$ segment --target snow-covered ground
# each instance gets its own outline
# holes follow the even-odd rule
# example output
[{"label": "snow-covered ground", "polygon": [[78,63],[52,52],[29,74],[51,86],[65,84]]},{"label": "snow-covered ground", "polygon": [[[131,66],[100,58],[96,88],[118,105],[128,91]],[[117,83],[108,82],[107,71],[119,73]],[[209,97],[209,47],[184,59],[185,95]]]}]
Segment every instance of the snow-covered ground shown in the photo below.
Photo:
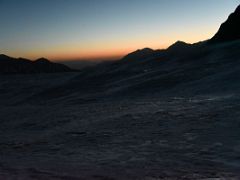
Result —
[{"label": "snow-covered ground", "polygon": [[191,96],[155,96],[114,98],[105,99],[97,98],[92,100],[80,98],[78,93],[74,93],[69,96],[65,96],[40,102],[32,98],[51,88],[57,88],[78,75],[75,73],[68,73],[64,74],[50,74],[15,76],[1,76],[0,87],[0,124],[0,179],[106,179],[144,179],[148,180],[163,179],[232,179],[240,179],[240,117],[239,94],[215,94]]}]

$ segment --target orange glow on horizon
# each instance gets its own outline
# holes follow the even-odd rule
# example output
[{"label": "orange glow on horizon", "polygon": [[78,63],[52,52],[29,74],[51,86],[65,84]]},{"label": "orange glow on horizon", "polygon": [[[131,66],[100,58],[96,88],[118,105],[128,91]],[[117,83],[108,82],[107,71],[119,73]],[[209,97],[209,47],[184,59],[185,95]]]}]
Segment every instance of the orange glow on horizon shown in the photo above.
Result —
[{"label": "orange glow on horizon", "polygon": [[[207,26],[205,30],[203,26],[203,29],[199,29],[198,32],[194,32],[188,31],[178,33],[170,31],[168,35],[156,37],[155,35],[148,35],[141,37],[135,37],[123,39],[107,40],[103,43],[104,42],[89,42],[81,44],[82,43],[72,43],[54,44],[37,48],[31,50],[27,49],[19,49],[16,51],[8,51],[5,53],[14,57],[22,57],[34,60],[43,57],[53,61],[82,60],[88,60],[92,61],[103,60],[116,60],[120,59],[124,56],[138,49],[142,49],[147,47],[154,49],[166,49],[172,44],[179,40],[182,40],[188,43],[194,43],[203,40],[209,39],[216,31],[217,27],[212,27],[210,32]],[[198,36],[195,35],[198,34]]]},{"label": "orange glow on horizon", "polygon": [[63,53],[55,55],[54,55],[48,57],[52,60],[62,61],[71,60],[97,60],[95,61],[100,60],[117,60],[121,58],[130,52],[131,51],[125,50],[121,50],[117,51],[109,50],[109,52],[107,51],[95,51],[82,53],[80,52],[67,53]]},{"label": "orange glow on horizon", "polygon": [[147,47],[155,49],[162,49],[168,47],[167,43],[158,43],[162,41],[159,38],[159,41],[155,41],[151,38],[147,39],[149,40],[138,38],[140,39],[122,40],[117,40],[113,41],[109,40],[109,41],[103,43],[99,42],[92,42],[88,44],[83,45],[79,44],[75,44],[60,46],[56,46],[52,48],[51,47],[52,51],[48,54],[49,59],[54,60],[60,61],[63,60],[115,60],[119,59],[128,54],[138,49],[141,49]]}]

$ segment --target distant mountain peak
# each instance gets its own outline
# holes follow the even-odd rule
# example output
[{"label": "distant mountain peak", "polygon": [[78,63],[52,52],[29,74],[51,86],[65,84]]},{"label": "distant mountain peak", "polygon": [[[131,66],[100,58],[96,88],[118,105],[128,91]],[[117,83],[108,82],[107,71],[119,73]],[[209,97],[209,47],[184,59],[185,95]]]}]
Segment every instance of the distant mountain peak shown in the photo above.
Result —
[{"label": "distant mountain peak", "polygon": [[53,63],[48,60],[45,58],[41,58],[35,61],[33,61],[23,58],[14,58],[1,54],[0,57],[0,74],[10,74],[12,73],[17,74],[21,74],[40,73],[48,73],[61,72],[65,72],[76,71],[62,64],[57,63]]},{"label": "distant mountain peak", "polygon": [[49,63],[51,62],[47,59],[42,57],[42,58],[37,59],[35,62],[38,63]]},{"label": "distant mountain peak", "polygon": [[142,48],[144,49],[139,49],[136,51],[134,52],[154,52],[154,50],[150,48]]},{"label": "distant mountain peak", "polygon": [[224,42],[238,40],[240,39],[240,4],[236,9],[234,13],[233,13],[228,17],[227,21],[224,22],[220,27],[218,31],[215,35],[209,42],[212,43]]},{"label": "distant mountain peak", "polygon": [[168,49],[170,49],[174,47],[180,47],[190,45],[183,41],[176,41],[176,42],[168,47]]},{"label": "distant mountain peak", "polygon": [[127,55],[121,60],[126,61],[132,60],[130,61],[135,60],[140,60],[150,56],[154,54],[155,52],[153,49],[149,48],[145,48],[143,49],[139,49]]},{"label": "distant mountain peak", "polygon": [[153,49],[149,48],[142,48],[144,49],[139,49],[127,55],[127,56],[130,55],[137,55],[149,53],[153,53],[155,51]]},{"label": "distant mountain peak", "polygon": [[12,59],[12,58],[4,54],[0,54],[0,61],[8,61]]},{"label": "distant mountain peak", "polygon": [[170,51],[180,51],[189,47],[190,46],[192,45],[182,41],[178,41],[176,42],[170,46],[169,46],[167,50]]},{"label": "distant mountain peak", "polygon": [[10,57],[4,54],[0,54],[0,57],[2,58],[5,57],[3,58],[8,58]]}]

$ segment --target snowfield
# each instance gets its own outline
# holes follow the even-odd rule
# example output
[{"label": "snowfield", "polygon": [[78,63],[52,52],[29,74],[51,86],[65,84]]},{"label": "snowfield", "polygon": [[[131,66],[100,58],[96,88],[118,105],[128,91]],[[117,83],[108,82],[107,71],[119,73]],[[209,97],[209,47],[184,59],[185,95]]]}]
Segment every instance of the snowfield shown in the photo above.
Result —
[{"label": "snowfield", "polygon": [[206,95],[202,96],[160,97],[155,96],[114,99],[94,99],[90,100],[76,97],[73,95],[43,102],[29,100],[32,95],[63,83],[77,76],[75,73],[53,75],[49,74],[20,76],[15,75],[1,77],[1,85],[2,89],[1,98],[0,118],[1,123],[0,130],[0,179],[144,179],[148,180],[167,179],[239,179],[240,161],[239,157],[240,151],[240,119],[239,94]]}]

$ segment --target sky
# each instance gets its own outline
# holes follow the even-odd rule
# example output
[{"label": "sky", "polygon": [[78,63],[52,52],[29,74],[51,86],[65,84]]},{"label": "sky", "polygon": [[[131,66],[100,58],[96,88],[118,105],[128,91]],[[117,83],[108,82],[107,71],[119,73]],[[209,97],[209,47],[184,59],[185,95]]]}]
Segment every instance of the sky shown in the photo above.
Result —
[{"label": "sky", "polygon": [[32,59],[36,59],[40,57],[45,57],[52,60],[98,60],[117,59],[126,54],[137,49],[148,47],[155,49],[161,49],[166,48],[177,40],[181,40],[189,43],[193,43],[211,38],[217,31],[221,23],[225,21],[230,13],[240,4],[240,0],[0,0],[0,54],[6,54],[15,57],[23,57]]}]

